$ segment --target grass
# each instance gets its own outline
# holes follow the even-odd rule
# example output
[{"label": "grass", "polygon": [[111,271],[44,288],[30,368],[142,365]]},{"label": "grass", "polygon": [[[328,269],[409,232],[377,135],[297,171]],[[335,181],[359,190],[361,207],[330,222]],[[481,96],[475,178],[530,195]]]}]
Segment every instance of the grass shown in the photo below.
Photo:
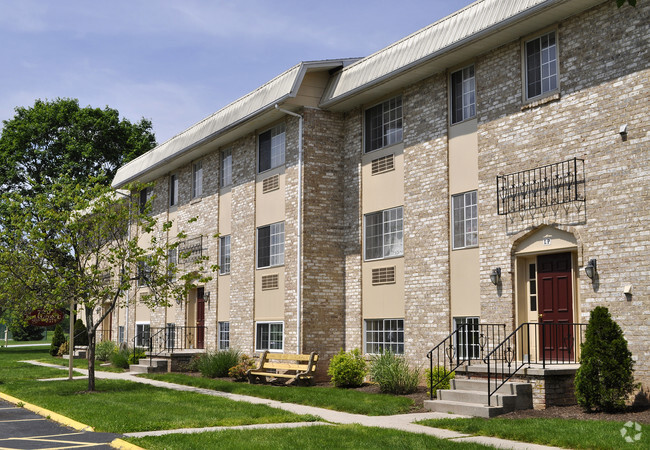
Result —
[{"label": "grass", "polygon": [[415,403],[409,398],[389,395],[364,393],[359,391],[328,387],[315,387],[256,385],[251,385],[247,383],[238,383],[216,379],[211,379],[175,373],[153,374],[143,375],[148,378],[180,384],[210,389],[230,393],[246,395],[299,404],[313,406],[345,412],[374,416],[399,414],[408,412]]},{"label": "grass", "polygon": [[[46,333],[46,337],[43,339],[32,341],[16,341],[12,339],[8,339],[7,345],[27,345],[38,344],[47,345],[51,344],[52,337],[55,331],[49,331],[49,329]],[[0,348],[5,345],[4,337],[3,333],[0,340]],[[67,339],[67,333],[66,336]]]},{"label": "grass", "polygon": [[[55,357],[48,354],[44,354],[35,360],[36,361],[58,365],[68,367],[69,361],[70,360],[59,357]],[[126,371],[124,369],[118,368],[112,366],[101,366],[105,362],[96,360],[95,363],[95,371],[104,371],[109,372],[122,373]],[[88,359],[73,359],[73,367],[75,368],[88,369]]]},{"label": "grass", "polygon": [[97,392],[86,393],[87,382],[83,380],[73,381],[35,382],[38,378],[61,377],[61,370],[42,367],[17,362],[24,359],[39,359],[47,350],[10,348],[0,350],[0,391],[95,427],[97,431],[122,433],[127,432],[169,429],[189,427],[226,426],[266,423],[313,421],[316,417],[294,414],[266,406],[231,401],[226,399],[198,394],[164,389],[121,380],[97,380]]},{"label": "grass", "polygon": [[232,430],[186,435],[175,434],[158,437],[130,438],[126,440],[144,448],[155,449],[163,448],[171,450],[175,449],[184,450],[188,448],[214,448],[245,449],[256,448],[289,449],[301,448],[312,449],[328,448],[369,449],[385,448],[396,449],[421,449],[425,448],[446,449],[482,449],[489,448],[478,444],[460,443],[439,439],[428,435],[409,433],[397,430],[368,427],[357,425],[343,425],[339,426],[314,426],[294,429],[272,430],[252,430],[242,431]]},{"label": "grass", "polygon": [[418,423],[428,426],[453,430],[474,435],[490,436],[519,441],[560,447],[582,449],[645,449],[650,448],[650,426],[643,426],[641,439],[637,442],[627,443],[622,436],[620,431],[625,422],[598,421],[594,420],[584,421],[573,419],[544,418],[516,419],[502,419],[496,418],[490,419],[472,418],[470,419],[449,419],[427,420]]}]

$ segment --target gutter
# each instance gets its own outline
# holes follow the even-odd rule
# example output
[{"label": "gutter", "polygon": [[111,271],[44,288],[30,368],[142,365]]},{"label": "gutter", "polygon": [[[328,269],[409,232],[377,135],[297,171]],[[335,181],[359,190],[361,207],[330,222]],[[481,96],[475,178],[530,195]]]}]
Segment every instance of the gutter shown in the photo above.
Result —
[{"label": "gutter", "polygon": [[276,102],[275,109],[291,116],[298,117],[299,121],[298,162],[298,195],[297,202],[298,206],[297,243],[297,266],[296,275],[297,279],[296,284],[297,308],[296,353],[301,354],[302,343],[301,340],[302,304],[302,243],[301,239],[302,231],[302,207],[303,185],[302,177],[303,167],[303,116],[288,110],[282,109]]}]

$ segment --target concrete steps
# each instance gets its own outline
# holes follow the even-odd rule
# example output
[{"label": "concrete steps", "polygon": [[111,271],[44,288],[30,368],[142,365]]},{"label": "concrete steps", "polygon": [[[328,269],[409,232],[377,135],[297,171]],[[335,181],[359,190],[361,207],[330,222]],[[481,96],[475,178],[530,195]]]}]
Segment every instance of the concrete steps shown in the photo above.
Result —
[{"label": "concrete steps", "polygon": [[147,357],[140,359],[138,364],[133,364],[129,365],[129,372],[138,374],[141,373],[149,373],[168,372],[168,359],[162,358],[155,358],[151,359]]},{"label": "concrete steps", "polygon": [[508,382],[501,387],[492,397],[488,407],[487,380],[473,379],[474,380],[457,378],[450,381],[450,389],[438,390],[436,400],[425,401],[424,406],[428,409],[433,411],[489,418],[519,409],[532,409],[532,385],[525,383]]}]

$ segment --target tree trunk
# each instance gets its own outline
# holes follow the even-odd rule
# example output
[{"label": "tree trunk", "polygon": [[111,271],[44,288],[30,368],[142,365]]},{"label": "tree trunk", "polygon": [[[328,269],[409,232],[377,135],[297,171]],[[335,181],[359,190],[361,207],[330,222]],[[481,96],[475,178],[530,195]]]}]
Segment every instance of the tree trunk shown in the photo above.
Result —
[{"label": "tree trunk", "polygon": [[88,391],[95,391],[95,343],[96,335],[94,327],[88,327],[88,348],[87,352],[88,366]]}]

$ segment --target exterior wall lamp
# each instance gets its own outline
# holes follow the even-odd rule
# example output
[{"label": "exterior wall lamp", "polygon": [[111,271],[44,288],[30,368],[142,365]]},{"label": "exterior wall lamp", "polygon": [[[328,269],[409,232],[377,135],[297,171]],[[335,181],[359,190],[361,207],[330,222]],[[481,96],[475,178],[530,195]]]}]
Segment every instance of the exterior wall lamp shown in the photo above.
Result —
[{"label": "exterior wall lamp", "polygon": [[587,265],[584,269],[587,276],[591,279],[595,278],[594,277],[597,273],[597,262],[595,258],[589,260]]},{"label": "exterior wall lamp", "polygon": [[502,268],[498,267],[491,272],[490,277],[491,282],[496,286],[498,286],[501,282],[501,269]]}]

